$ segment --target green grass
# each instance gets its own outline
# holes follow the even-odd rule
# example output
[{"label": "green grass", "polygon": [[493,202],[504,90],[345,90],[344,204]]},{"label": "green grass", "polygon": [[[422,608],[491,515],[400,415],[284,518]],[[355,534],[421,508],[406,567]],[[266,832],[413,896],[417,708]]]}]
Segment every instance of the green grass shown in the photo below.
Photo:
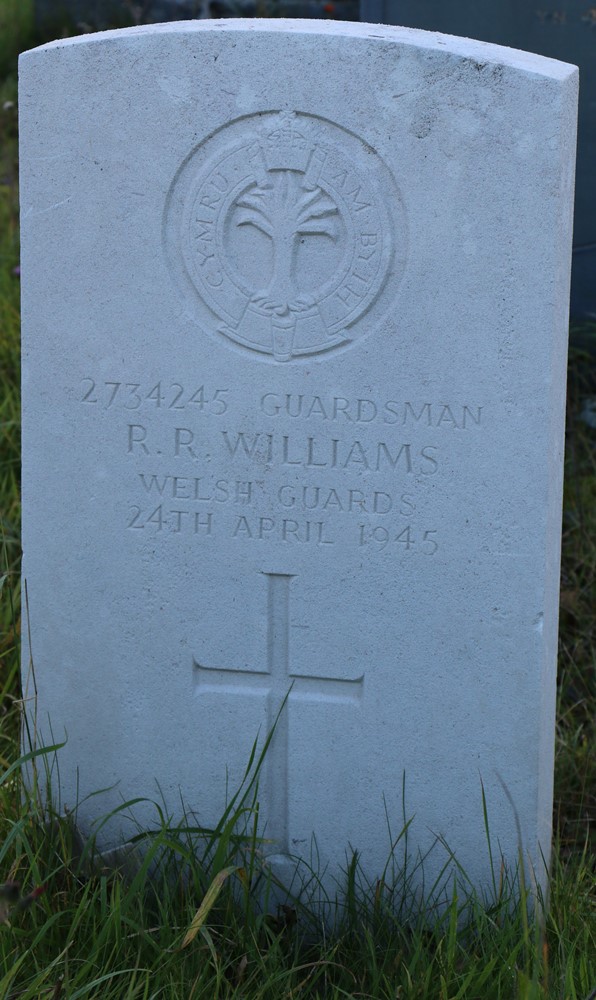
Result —
[{"label": "green grass", "polygon": [[[259,761],[253,759],[245,787],[214,832],[170,826],[156,804],[156,823],[150,836],[140,834],[138,864],[102,867],[92,839],[83,845],[72,816],[48,815],[35,794],[23,792],[18,765],[20,713],[18,675],[20,606],[19,567],[18,251],[16,149],[16,83],[10,74],[0,85],[0,580],[0,897],[0,978],[0,999],[29,1000],[232,998],[251,1000],[368,998],[462,1000],[499,998],[585,1000],[596,990],[596,872],[593,828],[596,803],[596,432],[579,419],[583,399],[596,394],[596,361],[588,348],[596,346],[596,323],[574,331],[570,366],[561,609],[560,670],[555,788],[555,847],[548,913],[539,906],[533,919],[503,888],[490,907],[455,895],[440,919],[428,924],[420,917],[405,919],[385,883],[360,892],[357,858],[347,868],[345,882],[346,908],[331,935],[298,906],[279,911],[262,905],[264,878],[255,807]],[[1,0],[0,19],[20,6]],[[42,754],[34,763],[41,774],[46,759]],[[21,903],[15,899],[14,881],[20,884]],[[46,890],[32,900],[29,895],[41,885]]]},{"label": "green grass", "polygon": [[596,429],[586,425],[581,418],[584,400],[596,397],[596,323],[587,323],[572,329],[568,385],[566,468],[563,523],[559,660],[559,688],[555,796],[555,820],[563,851],[572,851],[585,842],[596,854],[596,477]]},{"label": "green grass", "polygon": [[[137,998],[302,998],[439,998],[443,1000],[495,998],[586,1000],[593,986],[596,963],[592,873],[585,852],[554,862],[549,913],[539,907],[534,921],[505,888],[489,906],[454,894],[442,915],[431,922],[418,915],[405,918],[387,886],[380,883],[362,894],[356,857],[345,870],[345,905],[331,934],[298,905],[276,912],[260,905],[264,893],[263,866],[255,824],[260,758],[255,757],[248,764],[245,783],[214,831],[200,831],[189,824],[172,828],[157,806],[154,830],[138,834],[139,853],[119,871],[113,860],[107,868],[94,852],[93,838],[83,844],[72,817],[49,814],[31,794],[23,802],[17,768],[6,774],[0,789],[2,809],[0,860],[10,884],[3,895],[17,895],[11,883],[18,881],[24,901],[5,908],[10,923],[0,926],[0,997]],[[43,753],[33,762],[43,774]],[[44,891],[32,900],[32,890],[43,885]]]},{"label": "green grass", "polygon": [[[502,998],[586,1000],[594,983],[596,948],[590,867],[584,855],[554,866],[550,911],[535,922],[505,894],[491,908],[466,899],[466,921],[462,924],[461,901],[455,894],[441,919],[430,923],[417,916],[405,921],[380,885],[370,896],[359,896],[356,864],[346,872],[347,906],[333,934],[325,934],[299,906],[270,915],[259,906],[260,851],[249,835],[254,802],[250,787],[246,798],[237,800],[212,836],[170,826],[160,817],[150,837],[142,837],[142,860],[127,870],[103,869],[90,844],[82,845],[71,817],[48,817],[31,797],[22,806],[16,780],[11,787],[9,778],[3,790],[4,811],[1,861],[10,879],[20,882],[25,897],[43,883],[45,891],[27,905],[14,904],[9,923],[0,928],[0,997],[63,997],[129,998],[289,998],[442,998]],[[233,834],[237,818],[248,832],[244,847]]]},{"label": "green grass", "polygon": [[34,23],[34,0],[0,0],[0,78],[4,78],[7,74],[15,72],[18,52],[27,47],[33,33]]}]

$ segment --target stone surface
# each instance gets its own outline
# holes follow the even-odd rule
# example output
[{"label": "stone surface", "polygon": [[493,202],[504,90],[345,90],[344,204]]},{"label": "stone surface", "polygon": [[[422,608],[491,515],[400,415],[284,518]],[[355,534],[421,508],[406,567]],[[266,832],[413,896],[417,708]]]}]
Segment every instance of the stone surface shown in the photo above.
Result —
[{"label": "stone surface", "polygon": [[578,121],[578,145],[575,189],[574,244],[571,289],[571,311],[575,317],[596,316],[596,200],[594,196],[594,178],[596,174],[596,66],[594,51],[596,21],[596,6],[586,4],[583,0],[559,0],[554,4],[528,4],[513,0],[470,0],[360,0],[360,19],[369,22],[396,23],[400,25],[475,38],[518,49],[528,50],[549,57],[578,65],[581,80]]},{"label": "stone surface", "polygon": [[[61,803],[77,811],[82,828],[126,798],[161,795],[175,816],[181,796],[202,824],[214,823],[243,773],[257,732],[263,740],[287,694],[259,787],[260,811],[273,867],[288,874],[291,854],[314,866],[331,894],[353,848],[369,880],[382,875],[393,838],[409,819],[409,859],[425,854],[426,890],[447,859],[446,844],[479,890],[492,885],[482,806],[484,786],[495,864],[517,865],[519,822],[526,861],[542,883],[550,844],[565,368],[577,73],[568,65],[484,44],[406,29],[279,20],[180,23],[64,40],[24,54],[21,63],[24,392],[24,551],[40,737],[69,738],[60,755]],[[104,830],[106,843],[130,832],[124,823]],[[151,807],[137,807],[141,824],[155,818]]]}]

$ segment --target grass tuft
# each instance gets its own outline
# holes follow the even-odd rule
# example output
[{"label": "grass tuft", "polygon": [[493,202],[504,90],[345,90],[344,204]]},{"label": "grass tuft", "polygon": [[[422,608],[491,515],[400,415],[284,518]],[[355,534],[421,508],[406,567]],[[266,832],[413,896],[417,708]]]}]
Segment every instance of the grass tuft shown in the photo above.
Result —
[{"label": "grass tuft", "polygon": [[[596,948],[593,905],[594,868],[586,851],[565,862],[555,860],[549,913],[539,904],[532,918],[512,885],[488,906],[471,893],[463,897],[454,878],[444,910],[430,920],[419,911],[403,916],[382,879],[372,887],[362,884],[357,854],[348,861],[343,889],[349,902],[332,930],[321,924],[314,935],[312,917],[297,901],[270,913],[263,909],[259,877],[266,866],[259,838],[252,835],[258,797],[252,797],[262,760],[254,753],[243,784],[214,830],[198,830],[188,816],[174,827],[156,803],[156,828],[133,838],[135,852],[107,858],[98,852],[94,835],[84,842],[72,816],[49,813],[19,782],[24,757],[5,773],[0,792],[4,797],[1,863],[7,875],[0,898],[9,897],[0,931],[0,997],[121,997],[288,998],[479,998],[587,998],[594,981]],[[49,772],[54,748],[35,751],[39,767],[46,758]]]}]

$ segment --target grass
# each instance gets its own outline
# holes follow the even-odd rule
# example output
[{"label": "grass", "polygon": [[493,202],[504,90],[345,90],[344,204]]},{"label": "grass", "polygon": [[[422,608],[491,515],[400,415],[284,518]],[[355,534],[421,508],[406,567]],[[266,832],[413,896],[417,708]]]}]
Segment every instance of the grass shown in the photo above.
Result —
[{"label": "grass", "polygon": [[[545,922],[528,920],[525,910],[505,895],[490,908],[468,899],[465,926],[461,920],[461,903],[455,895],[441,920],[430,925],[421,918],[401,919],[389,896],[378,890],[371,897],[359,896],[356,864],[345,873],[348,905],[333,935],[327,937],[298,906],[271,916],[260,908],[254,880],[260,867],[257,847],[248,839],[240,860],[233,821],[252,817],[251,799],[239,800],[212,837],[159,820],[150,837],[143,837],[143,860],[130,871],[103,870],[88,844],[83,848],[71,817],[48,817],[32,799],[15,807],[17,783],[2,791],[5,804],[2,861],[11,878],[20,882],[27,906],[14,902],[9,924],[0,929],[0,997],[191,998],[326,998],[413,998],[564,998],[586,1000],[593,985],[595,949],[590,872],[585,855],[554,867],[551,907]],[[31,890],[43,883],[45,891],[31,900]]]},{"label": "grass", "polygon": [[589,426],[580,418],[586,399],[596,398],[596,322],[572,328],[568,388],[567,434],[563,528],[559,658],[559,688],[555,796],[555,819],[562,850],[572,851],[585,841],[593,856],[596,851],[596,832],[594,825],[596,814],[596,428]]},{"label": "grass", "polygon": [[0,78],[4,79],[6,75],[15,71],[18,52],[27,47],[28,40],[32,37],[34,26],[34,0],[0,0]]},{"label": "grass", "polygon": [[[573,330],[570,368],[561,604],[560,668],[555,789],[555,847],[548,913],[538,907],[534,918],[503,889],[490,906],[455,896],[439,920],[406,919],[383,882],[361,891],[357,856],[347,866],[345,878],[346,907],[332,935],[299,906],[278,910],[262,907],[264,872],[257,827],[255,790],[260,761],[251,760],[244,786],[215,831],[197,831],[190,822],[173,828],[156,803],[154,830],[139,835],[140,862],[105,865],[95,852],[93,838],[82,844],[74,817],[48,813],[34,793],[23,792],[18,764],[20,712],[18,674],[19,624],[19,455],[18,362],[19,305],[15,78],[9,74],[0,85],[0,521],[2,564],[0,572],[0,925],[0,1000],[74,1000],[85,997],[106,1000],[229,998],[251,1000],[368,998],[462,1000],[499,998],[581,1000],[596,997],[596,878],[594,827],[596,802],[596,431],[579,418],[584,399],[596,395],[596,363],[590,351],[596,344],[596,323]],[[41,772],[48,759],[42,754],[31,763]],[[11,5],[1,0],[2,17]]]},{"label": "grass", "polygon": [[[5,997],[199,998],[293,998],[442,998],[564,998],[586,1000],[593,985],[595,950],[591,871],[585,853],[554,864],[550,911],[533,922],[506,890],[488,907],[469,897],[463,923],[462,902],[455,893],[441,918],[429,924],[421,916],[404,919],[388,888],[377,884],[373,893],[360,893],[357,858],[346,868],[346,906],[331,936],[298,906],[270,915],[260,904],[261,853],[251,825],[255,815],[256,783],[262,759],[255,756],[247,768],[246,781],[214,832],[198,831],[189,824],[173,828],[157,807],[155,829],[138,837],[142,850],[135,864],[118,871],[113,863],[105,869],[93,850],[93,840],[82,843],[72,816],[49,815],[33,795],[22,801],[17,769],[7,774],[1,788],[3,805],[1,861],[10,878],[5,897],[18,880],[24,900],[5,904],[10,923],[0,929],[0,996]],[[35,763],[42,769],[45,758],[40,754]]]}]

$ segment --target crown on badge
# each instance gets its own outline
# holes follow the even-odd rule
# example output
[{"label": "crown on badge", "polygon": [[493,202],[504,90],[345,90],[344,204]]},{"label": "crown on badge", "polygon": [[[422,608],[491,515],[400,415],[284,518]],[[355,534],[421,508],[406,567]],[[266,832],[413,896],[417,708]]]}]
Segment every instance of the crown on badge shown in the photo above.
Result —
[{"label": "crown on badge", "polygon": [[304,134],[306,130],[304,126],[298,129],[296,113],[280,113],[278,123],[274,129],[267,133],[262,146],[262,151],[268,170],[294,170],[302,172],[306,171],[315,143]]}]

